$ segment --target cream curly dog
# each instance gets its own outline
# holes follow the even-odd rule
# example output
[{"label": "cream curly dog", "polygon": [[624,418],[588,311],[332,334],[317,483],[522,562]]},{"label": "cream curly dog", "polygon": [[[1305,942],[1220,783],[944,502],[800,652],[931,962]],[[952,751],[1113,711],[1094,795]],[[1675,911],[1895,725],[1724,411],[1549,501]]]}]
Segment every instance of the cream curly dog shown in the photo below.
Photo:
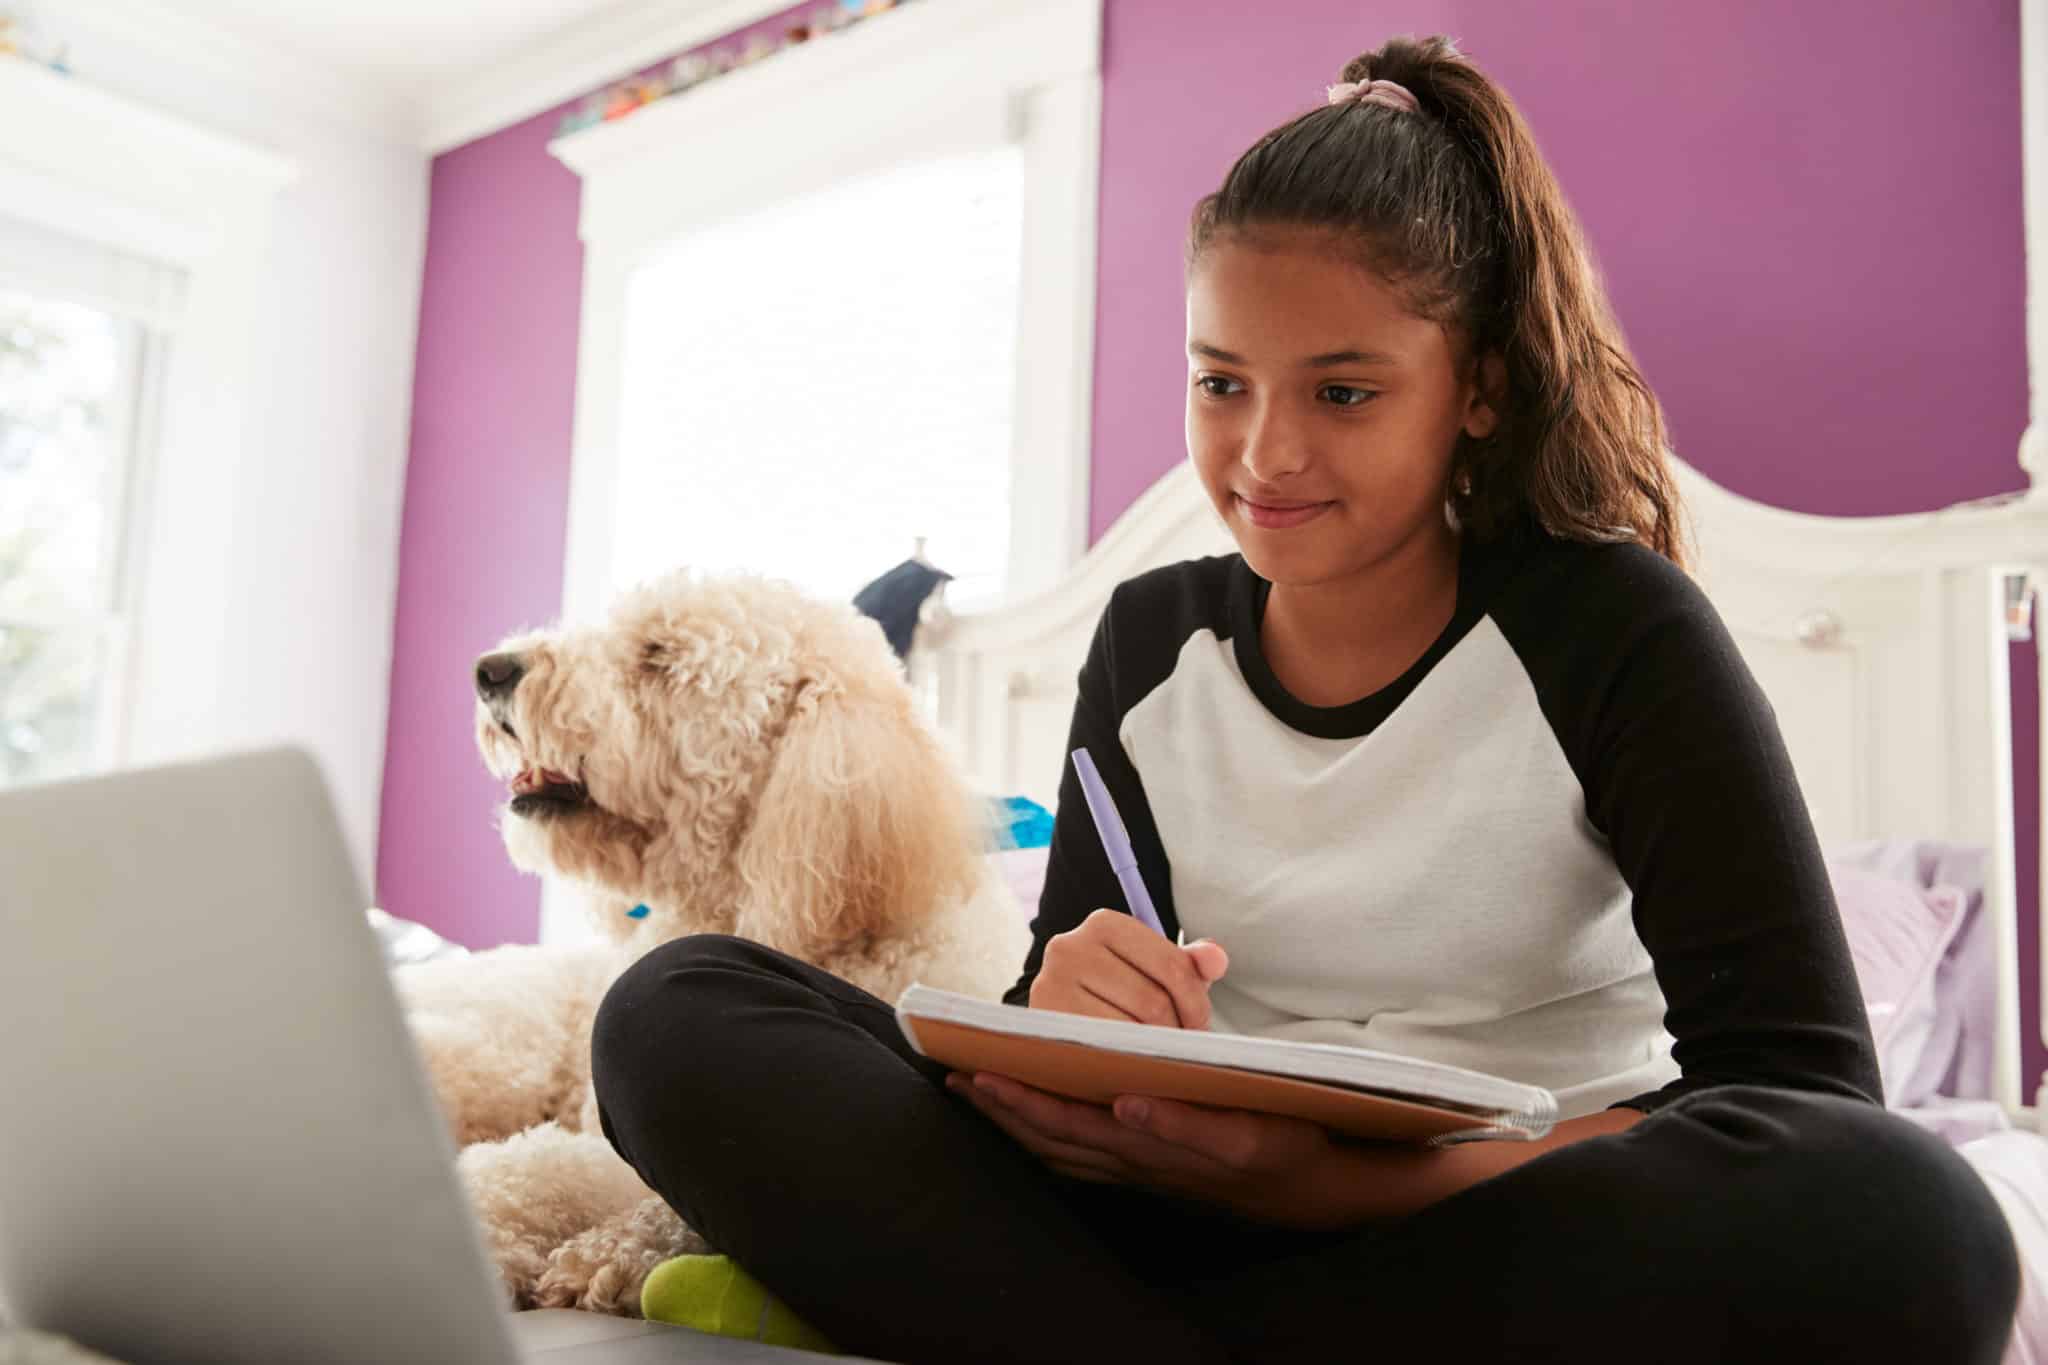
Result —
[{"label": "cream curly dog", "polygon": [[923,720],[876,623],[772,580],[682,573],[626,594],[602,626],[517,635],[477,663],[477,738],[488,768],[511,785],[501,831],[516,866],[569,879],[584,889],[603,942],[576,946],[515,946],[400,969],[399,990],[459,1147],[459,1168],[483,1224],[488,1249],[515,1304],[637,1314],[640,1285],[659,1262],[708,1247],[614,1153],[599,1129],[589,1070],[591,1020],[607,987],[624,967],[658,943],[695,932],[733,933],[781,949],[891,1000],[913,980],[994,999],[1016,978],[1029,940],[1025,917],[989,873],[974,805],[947,754]]}]

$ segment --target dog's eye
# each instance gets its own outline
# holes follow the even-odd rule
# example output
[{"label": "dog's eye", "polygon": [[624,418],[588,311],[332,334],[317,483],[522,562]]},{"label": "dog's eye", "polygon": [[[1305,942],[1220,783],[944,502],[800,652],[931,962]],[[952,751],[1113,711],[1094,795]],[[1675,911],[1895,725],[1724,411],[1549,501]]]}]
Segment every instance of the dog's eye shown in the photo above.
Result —
[{"label": "dog's eye", "polygon": [[649,642],[642,646],[640,664],[643,671],[649,673],[661,673],[667,671],[672,661],[672,655],[667,646],[656,642]]}]

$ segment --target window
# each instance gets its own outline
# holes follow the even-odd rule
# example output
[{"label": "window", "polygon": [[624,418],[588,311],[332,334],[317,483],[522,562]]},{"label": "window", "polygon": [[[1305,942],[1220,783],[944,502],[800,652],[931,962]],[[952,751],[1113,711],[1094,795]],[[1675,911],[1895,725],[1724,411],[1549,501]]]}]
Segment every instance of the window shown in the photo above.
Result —
[{"label": "window", "polygon": [[1011,523],[1010,472],[1023,182],[1022,152],[1008,143],[985,151],[914,162],[775,203],[762,211],[692,233],[634,274],[628,285],[612,585],[619,588],[678,566],[761,570],[841,601],[926,541],[929,560],[954,575],[953,601],[998,597],[1005,587]]},{"label": "window", "polygon": [[8,266],[0,278],[0,785],[72,775],[111,766],[122,758],[131,652],[133,559],[130,508],[145,431],[150,383],[163,344],[147,323],[164,297],[166,274],[143,262],[0,220],[0,247]]},{"label": "window", "polygon": [[[924,536],[928,558],[958,577],[948,598],[1025,597],[1055,583],[1084,550],[1091,437],[1102,0],[1035,0],[1030,4],[910,5],[841,39],[801,46],[621,120],[562,136],[550,149],[582,178],[583,300],[564,594],[567,619],[599,618],[625,582],[685,563],[764,569],[838,596],[907,557]],[[886,476],[897,505],[840,500]],[[816,356],[800,370],[783,370],[805,348]],[[984,462],[1008,437],[999,471]]]}]

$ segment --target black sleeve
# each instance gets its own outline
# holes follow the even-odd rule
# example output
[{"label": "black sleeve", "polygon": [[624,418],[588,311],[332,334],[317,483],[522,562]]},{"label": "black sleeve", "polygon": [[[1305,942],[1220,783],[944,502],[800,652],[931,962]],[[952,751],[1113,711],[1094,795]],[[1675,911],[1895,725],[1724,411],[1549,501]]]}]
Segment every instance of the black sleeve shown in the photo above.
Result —
[{"label": "black sleeve", "polygon": [[1609,842],[1616,865],[1632,891],[1634,921],[1664,995],[1681,1078],[1621,1105],[1648,1112],[1689,1091],[1732,1082],[1837,1094],[1882,1103],[1882,1089],[1870,1031],[1821,851],[1772,710],[1705,595],[1679,569],[1639,546],[1577,551],[1597,572],[1569,573],[1549,599],[1550,626],[1527,638],[1550,641],[1553,660],[1525,660],[1584,790],[1588,818]]},{"label": "black sleeve", "polygon": [[[1086,746],[1125,824],[1142,874],[1169,938],[1179,935],[1170,890],[1170,869],[1138,774],[1130,762],[1119,737],[1119,721],[1134,699],[1118,697],[1114,620],[1131,596],[1128,583],[1114,592],[1103,613],[1078,676],[1078,693],[1065,754]],[[1030,988],[1042,965],[1045,947],[1052,936],[1074,929],[1099,907],[1129,910],[1094,826],[1070,760],[1063,767],[1044,886],[1032,927],[1034,938],[1018,981],[1003,995],[1004,1003],[1028,1005]]]}]

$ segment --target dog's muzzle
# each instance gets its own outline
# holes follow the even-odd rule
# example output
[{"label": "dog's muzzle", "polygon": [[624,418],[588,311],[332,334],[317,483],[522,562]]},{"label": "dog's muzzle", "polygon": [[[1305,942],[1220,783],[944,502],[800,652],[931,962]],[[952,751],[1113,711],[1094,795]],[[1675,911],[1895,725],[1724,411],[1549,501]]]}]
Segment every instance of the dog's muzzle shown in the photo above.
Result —
[{"label": "dog's muzzle", "polygon": [[[510,813],[524,818],[547,818],[581,810],[589,805],[588,788],[581,782],[556,770],[524,764],[511,780]],[[511,722],[511,698],[527,670],[522,656],[508,651],[483,655],[475,666],[475,684],[479,699],[499,728],[517,744],[520,737]]]}]

